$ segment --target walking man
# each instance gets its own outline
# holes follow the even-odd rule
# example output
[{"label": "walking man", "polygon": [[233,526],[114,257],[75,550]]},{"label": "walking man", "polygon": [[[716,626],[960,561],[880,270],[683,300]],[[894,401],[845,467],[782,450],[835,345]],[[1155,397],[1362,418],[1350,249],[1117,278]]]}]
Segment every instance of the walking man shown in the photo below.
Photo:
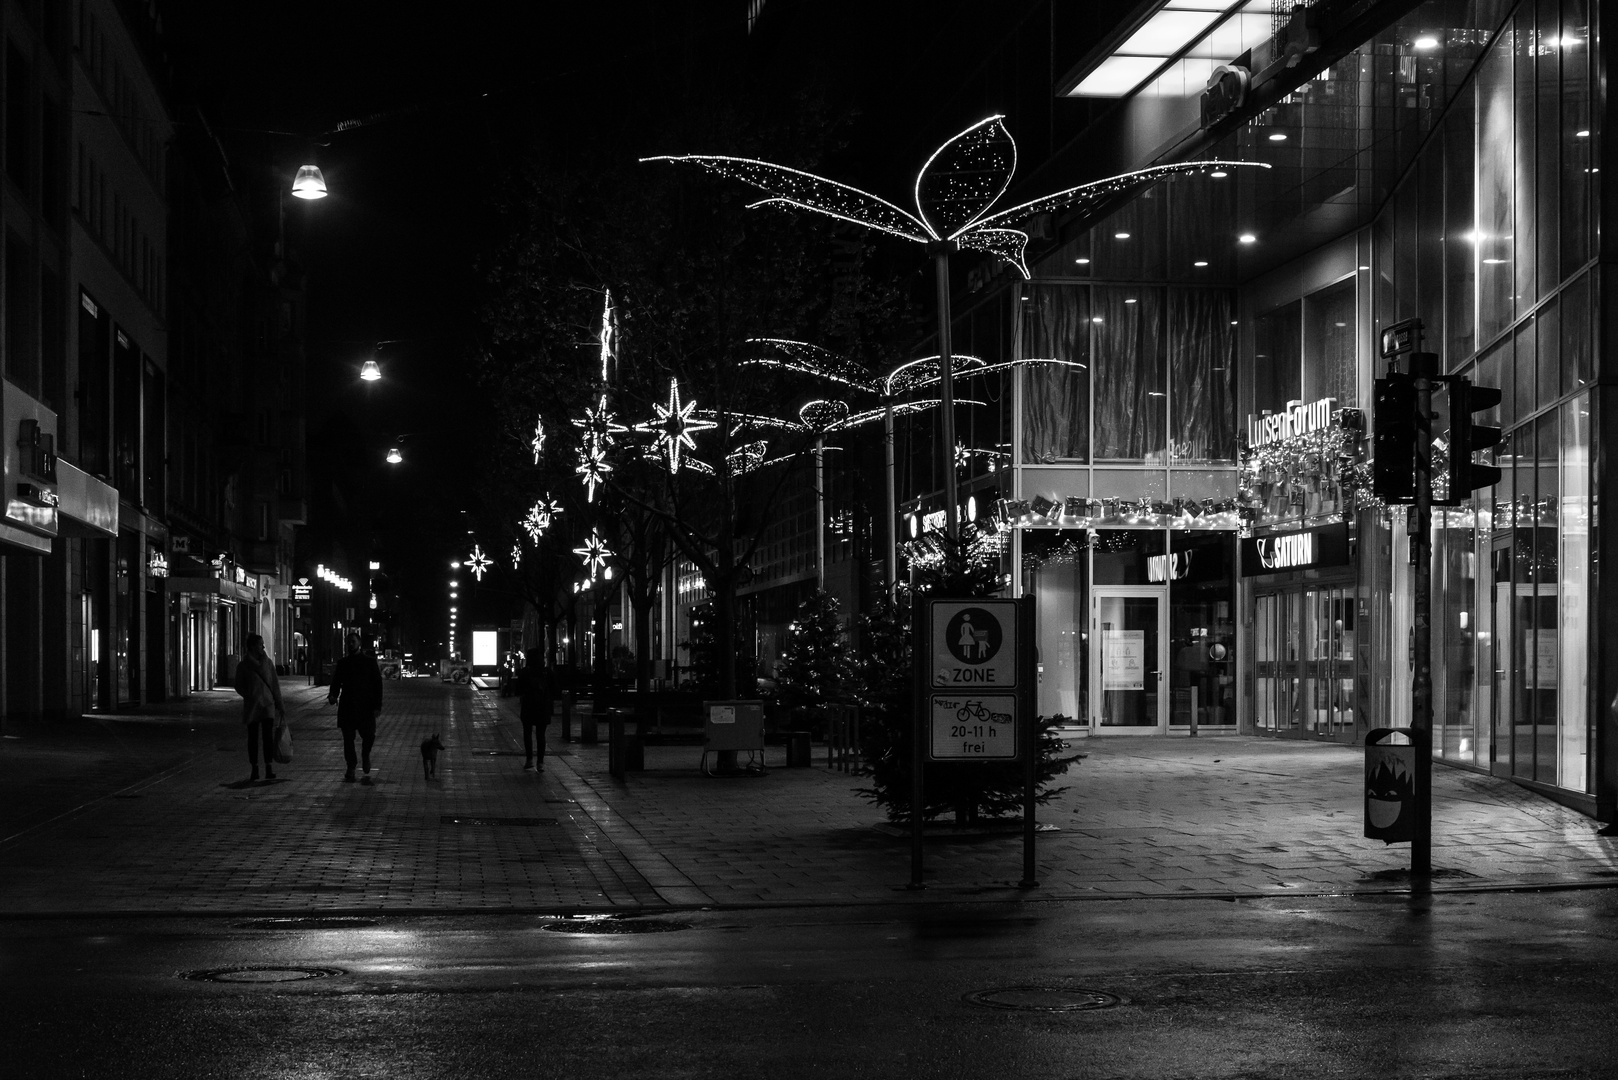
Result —
[{"label": "walking man", "polygon": [[520,701],[519,713],[524,735],[525,759],[524,770],[543,769],[546,730],[551,718],[553,703],[552,681],[542,649],[535,648],[528,651],[525,665],[519,672],[516,680]]},{"label": "walking man", "polygon": [[377,717],[381,708],[383,683],[379,666],[373,654],[361,650],[360,635],[351,632],[346,639],[347,655],[336,664],[327,702],[338,704],[338,725],[343,736],[346,767],[344,782],[353,782],[355,778],[356,756],[354,741],[356,733],[361,737],[360,762],[367,779],[371,771],[371,751],[375,738]]}]

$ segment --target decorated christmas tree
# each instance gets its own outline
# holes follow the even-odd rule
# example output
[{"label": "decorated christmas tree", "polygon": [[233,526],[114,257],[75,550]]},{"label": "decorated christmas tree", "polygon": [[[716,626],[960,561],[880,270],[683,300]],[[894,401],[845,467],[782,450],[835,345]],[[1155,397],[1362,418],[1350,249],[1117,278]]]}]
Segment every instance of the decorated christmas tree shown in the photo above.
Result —
[{"label": "decorated christmas tree", "polygon": [[847,698],[853,683],[854,666],[840,625],[838,603],[829,594],[819,590],[802,604],[789,628],[786,642],[777,666],[777,685],[781,703],[788,708],[811,708]]}]

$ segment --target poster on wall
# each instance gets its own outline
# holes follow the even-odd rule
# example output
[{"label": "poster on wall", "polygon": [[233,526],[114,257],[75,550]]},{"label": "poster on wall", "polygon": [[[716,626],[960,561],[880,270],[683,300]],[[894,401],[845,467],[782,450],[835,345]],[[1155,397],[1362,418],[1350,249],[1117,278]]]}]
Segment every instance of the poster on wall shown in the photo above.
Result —
[{"label": "poster on wall", "polygon": [[1143,690],[1144,686],[1146,650],[1145,631],[1102,629],[1103,690]]}]

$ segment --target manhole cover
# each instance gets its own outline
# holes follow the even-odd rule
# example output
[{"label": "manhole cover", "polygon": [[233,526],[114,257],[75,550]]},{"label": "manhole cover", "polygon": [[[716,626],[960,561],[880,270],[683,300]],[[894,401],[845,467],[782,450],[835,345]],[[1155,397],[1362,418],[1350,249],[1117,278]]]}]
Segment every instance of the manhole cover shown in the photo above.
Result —
[{"label": "manhole cover", "polygon": [[659,919],[627,919],[612,915],[584,915],[543,923],[541,929],[554,932],[577,934],[637,934],[670,932],[689,929],[691,924]]},{"label": "manhole cover", "polygon": [[287,929],[338,929],[372,927],[377,925],[377,921],[373,919],[352,917],[289,917],[287,918],[267,918],[244,921],[235,924],[235,928],[272,930]]},{"label": "manhole cover", "polygon": [[244,966],[201,970],[181,973],[181,977],[188,980],[254,984],[294,982],[336,976],[344,973],[339,969],[330,968],[263,966]]},{"label": "manhole cover", "polygon": [[558,823],[556,818],[528,817],[479,817],[448,815],[441,815],[441,824],[469,826],[533,826],[554,825]]},{"label": "manhole cover", "polygon": [[1124,999],[1110,993],[1080,988],[1022,987],[1010,987],[969,993],[962,998],[968,1003],[994,1009],[1059,1012],[1090,1010],[1107,1008],[1120,1004]]}]

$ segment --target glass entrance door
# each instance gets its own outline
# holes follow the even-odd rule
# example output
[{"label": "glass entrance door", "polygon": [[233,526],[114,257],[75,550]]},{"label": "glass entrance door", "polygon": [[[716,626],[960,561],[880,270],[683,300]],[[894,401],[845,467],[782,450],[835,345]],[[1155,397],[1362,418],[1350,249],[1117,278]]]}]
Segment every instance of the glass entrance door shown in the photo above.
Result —
[{"label": "glass entrance door", "polygon": [[1354,708],[1355,591],[1351,586],[1322,586],[1305,588],[1302,607],[1303,623],[1301,637],[1304,643],[1303,672],[1305,680],[1303,695],[1304,730],[1316,737],[1336,740],[1352,737],[1355,729]]},{"label": "glass entrance door", "polygon": [[1273,592],[1256,594],[1253,645],[1255,669],[1254,690],[1254,721],[1258,733],[1274,735],[1293,731],[1298,725],[1297,703],[1300,680],[1297,634],[1299,596],[1294,592]]},{"label": "glass entrance door", "polygon": [[1164,673],[1167,667],[1167,590],[1162,586],[1093,586],[1091,594],[1090,640],[1090,729],[1092,734],[1167,734],[1169,713]]}]

